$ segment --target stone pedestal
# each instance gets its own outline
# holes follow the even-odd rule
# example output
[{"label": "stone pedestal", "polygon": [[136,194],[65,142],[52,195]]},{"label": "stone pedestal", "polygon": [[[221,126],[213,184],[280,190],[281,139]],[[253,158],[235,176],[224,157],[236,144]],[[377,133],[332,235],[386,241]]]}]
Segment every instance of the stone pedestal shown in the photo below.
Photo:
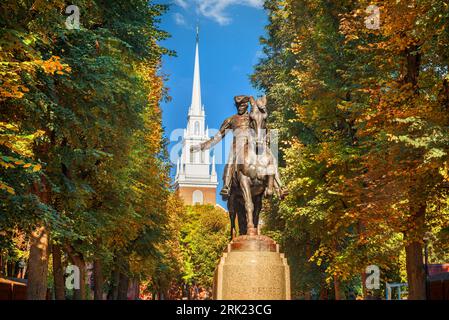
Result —
[{"label": "stone pedestal", "polygon": [[215,270],[214,281],[214,299],[219,300],[290,300],[291,295],[290,290],[290,272],[287,260],[279,251],[279,246],[275,241],[268,237],[264,236],[244,236],[238,237],[230,242]]}]

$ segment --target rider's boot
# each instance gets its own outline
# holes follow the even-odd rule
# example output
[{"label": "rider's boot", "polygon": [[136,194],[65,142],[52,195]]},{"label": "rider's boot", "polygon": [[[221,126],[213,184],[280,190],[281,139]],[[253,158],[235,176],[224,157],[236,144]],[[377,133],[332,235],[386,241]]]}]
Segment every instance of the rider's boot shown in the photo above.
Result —
[{"label": "rider's boot", "polygon": [[222,190],[221,189],[220,194],[222,197],[223,201],[227,201],[229,198],[231,189],[231,185],[233,170],[232,164],[227,164],[225,167],[224,184]]},{"label": "rider's boot", "polygon": [[253,227],[248,227],[248,230],[247,235],[252,236],[256,236],[258,235],[258,231],[257,228]]},{"label": "rider's boot", "polygon": [[222,196],[223,201],[227,201],[229,199],[230,193],[230,188],[227,186],[225,184],[220,192],[221,197]]}]

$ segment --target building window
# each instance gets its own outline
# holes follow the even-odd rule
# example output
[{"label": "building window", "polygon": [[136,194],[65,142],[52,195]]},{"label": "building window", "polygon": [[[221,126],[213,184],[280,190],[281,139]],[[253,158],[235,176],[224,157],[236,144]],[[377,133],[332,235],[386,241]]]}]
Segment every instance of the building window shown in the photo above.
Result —
[{"label": "building window", "polygon": [[200,126],[198,121],[196,121],[194,125],[194,134],[198,136],[199,134],[200,136]]},{"label": "building window", "polygon": [[190,163],[194,163],[194,158],[195,154],[192,152],[190,152]]},{"label": "building window", "polygon": [[203,204],[203,193],[199,190],[195,190],[193,193],[192,198],[193,196],[193,201],[192,201],[194,205],[197,204]]},{"label": "building window", "polygon": [[202,151],[201,154],[201,163],[205,163],[205,151]]}]

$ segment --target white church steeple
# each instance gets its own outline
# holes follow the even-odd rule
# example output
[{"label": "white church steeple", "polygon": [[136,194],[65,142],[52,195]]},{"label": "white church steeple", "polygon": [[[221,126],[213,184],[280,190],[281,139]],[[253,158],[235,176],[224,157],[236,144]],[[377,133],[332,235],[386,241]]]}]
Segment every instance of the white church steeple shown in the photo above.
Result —
[{"label": "white church steeple", "polygon": [[216,204],[216,187],[218,185],[214,159],[210,162],[210,153],[208,150],[192,153],[190,151],[190,147],[199,144],[208,140],[208,129],[205,122],[205,112],[201,97],[201,83],[200,70],[199,47],[199,30],[197,27],[193,77],[192,98],[187,117],[187,127],[184,131],[182,151],[181,158],[177,167],[177,173],[175,177],[175,187],[181,196],[187,204],[204,203]]},{"label": "white church steeple", "polygon": [[201,84],[200,71],[199,48],[199,29],[197,26],[196,47],[195,54],[194,73],[192,93],[192,99],[191,104],[189,110],[189,115],[202,115],[203,111],[203,108],[201,100]]}]

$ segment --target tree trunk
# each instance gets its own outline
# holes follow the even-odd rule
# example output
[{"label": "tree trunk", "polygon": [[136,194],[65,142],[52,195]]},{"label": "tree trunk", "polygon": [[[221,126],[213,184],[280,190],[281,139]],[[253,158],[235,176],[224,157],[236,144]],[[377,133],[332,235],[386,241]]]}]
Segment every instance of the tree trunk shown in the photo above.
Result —
[{"label": "tree trunk", "polygon": [[334,275],[334,286],[335,296],[335,300],[345,300],[346,298],[344,293],[342,290],[340,280],[336,277],[338,276]]},{"label": "tree trunk", "polygon": [[137,278],[135,281],[136,281],[135,286],[135,300],[138,300],[140,296],[140,282]]},{"label": "tree trunk", "polygon": [[111,275],[111,278],[109,290],[107,299],[110,300],[117,300],[118,294],[118,285],[120,278],[120,272],[118,268],[119,267],[115,267]]},{"label": "tree trunk", "polygon": [[84,260],[78,260],[75,264],[77,265],[80,270],[80,288],[79,290],[75,290],[74,295],[74,299],[77,300],[85,300],[87,299],[86,290],[86,272]]},{"label": "tree trunk", "polygon": [[409,293],[409,300],[426,300],[426,287],[425,270],[423,260],[423,251],[422,242],[424,234],[424,229],[426,206],[426,204],[415,206],[411,206],[412,216],[412,229],[405,233],[404,236],[406,243],[405,249],[406,255],[406,266],[408,283]]},{"label": "tree trunk", "polygon": [[46,228],[43,225],[35,229],[31,234],[31,244],[29,257],[27,291],[27,300],[45,300],[47,292],[48,255],[48,237]]},{"label": "tree trunk", "polygon": [[328,289],[324,286],[326,285],[321,285],[319,297],[319,300],[328,300]]},{"label": "tree trunk", "polygon": [[367,291],[366,284],[367,274],[364,272],[361,273],[362,289],[362,295],[364,300],[368,299],[367,298],[368,293]]},{"label": "tree trunk", "polygon": [[133,300],[137,300],[139,297],[139,279],[137,278],[131,278],[129,281],[128,291],[129,291],[128,299]]},{"label": "tree trunk", "polygon": [[4,263],[3,256],[4,255],[0,254],[0,277],[3,277],[4,275]]},{"label": "tree trunk", "polygon": [[7,273],[7,277],[14,277],[14,266],[12,261],[7,261],[7,268],[6,268],[7,270],[6,275]]},{"label": "tree trunk", "polygon": [[418,241],[414,241],[409,244],[405,247],[406,255],[406,265],[408,282],[409,292],[409,300],[426,300],[426,291],[425,274],[423,260],[422,248],[422,244]]},{"label": "tree trunk", "polygon": [[[416,87],[418,80],[421,62],[421,58],[420,47],[416,45],[413,45],[415,46],[410,47],[405,51],[406,67],[406,73],[404,79],[405,83],[409,83],[413,85],[413,87]],[[414,88],[416,93],[418,93],[417,92],[416,88]]]},{"label": "tree trunk", "polygon": [[406,255],[406,265],[409,293],[409,300],[426,300],[426,287],[425,270],[423,260],[423,250],[422,243],[424,235],[426,206],[425,202],[421,204],[413,204],[413,201],[411,206],[410,206],[412,222],[410,230],[404,234],[404,236],[406,243],[405,249]]},{"label": "tree trunk", "polygon": [[[426,290],[425,275],[423,261],[422,242],[424,234],[426,205],[426,201],[422,197],[424,188],[420,188],[420,183],[416,181],[410,191],[410,198],[411,228],[404,234],[406,242],[405,250],[406,252],[406,266],[410,300],[422,300],[426,299]],[[421,54],[419,46],[415,45],[406,50],[406,67],[405,82],[413,85],[414,89],[415,95],[419,94],[417,87],[421,61]]]},{"label": "tree trunk", "polygon": [[[28,264],[27,297],[28,300],[45,300],[47,293],[48,258],[49,253],[48,250],[49,242],[48,237],[48,233],[44,225],[38,225],[30,236],[30,250]],[[47,186],[47,181],[45,176],[40,176],[40,184],[37,179],[33,183],[32,188],[32,192],[37,195],[42,203],[49,203],[49,190]]]},{"label": "tree trunk", "polygon": [[97,300],[103,300],[103,289],[104,279],[102,269],[102,265],[100,260],[96,259],[95,261],[94,259],[94,271],[93,269],[94,277],[94,299]]},{"label": "tree trunk", "polygon": [[71,246],[67,246],[67,252],[70,258],[74,264],[75,265],[79,268],[80,274],[80,284],[79,282],[80,289],[75,289],[74,292],[74,300],[85,300],[86,298],[86,268],[84,259],[81,253],[75,252],[75,251]]},{"label": "tree trunk", "polygon": [[129,284],[129,278],[126,274],[122,273],[121,272],[118,288],[118,294],[117,299],[120,300],[127,300],[127,296]]},{"label": "tree trunk", "polygon": [[65,300],[65,284],[64,269],[62,263],[62,253],[60,245],[53,244],[52,247],[53,269],[54,284],[55,300]]}]

